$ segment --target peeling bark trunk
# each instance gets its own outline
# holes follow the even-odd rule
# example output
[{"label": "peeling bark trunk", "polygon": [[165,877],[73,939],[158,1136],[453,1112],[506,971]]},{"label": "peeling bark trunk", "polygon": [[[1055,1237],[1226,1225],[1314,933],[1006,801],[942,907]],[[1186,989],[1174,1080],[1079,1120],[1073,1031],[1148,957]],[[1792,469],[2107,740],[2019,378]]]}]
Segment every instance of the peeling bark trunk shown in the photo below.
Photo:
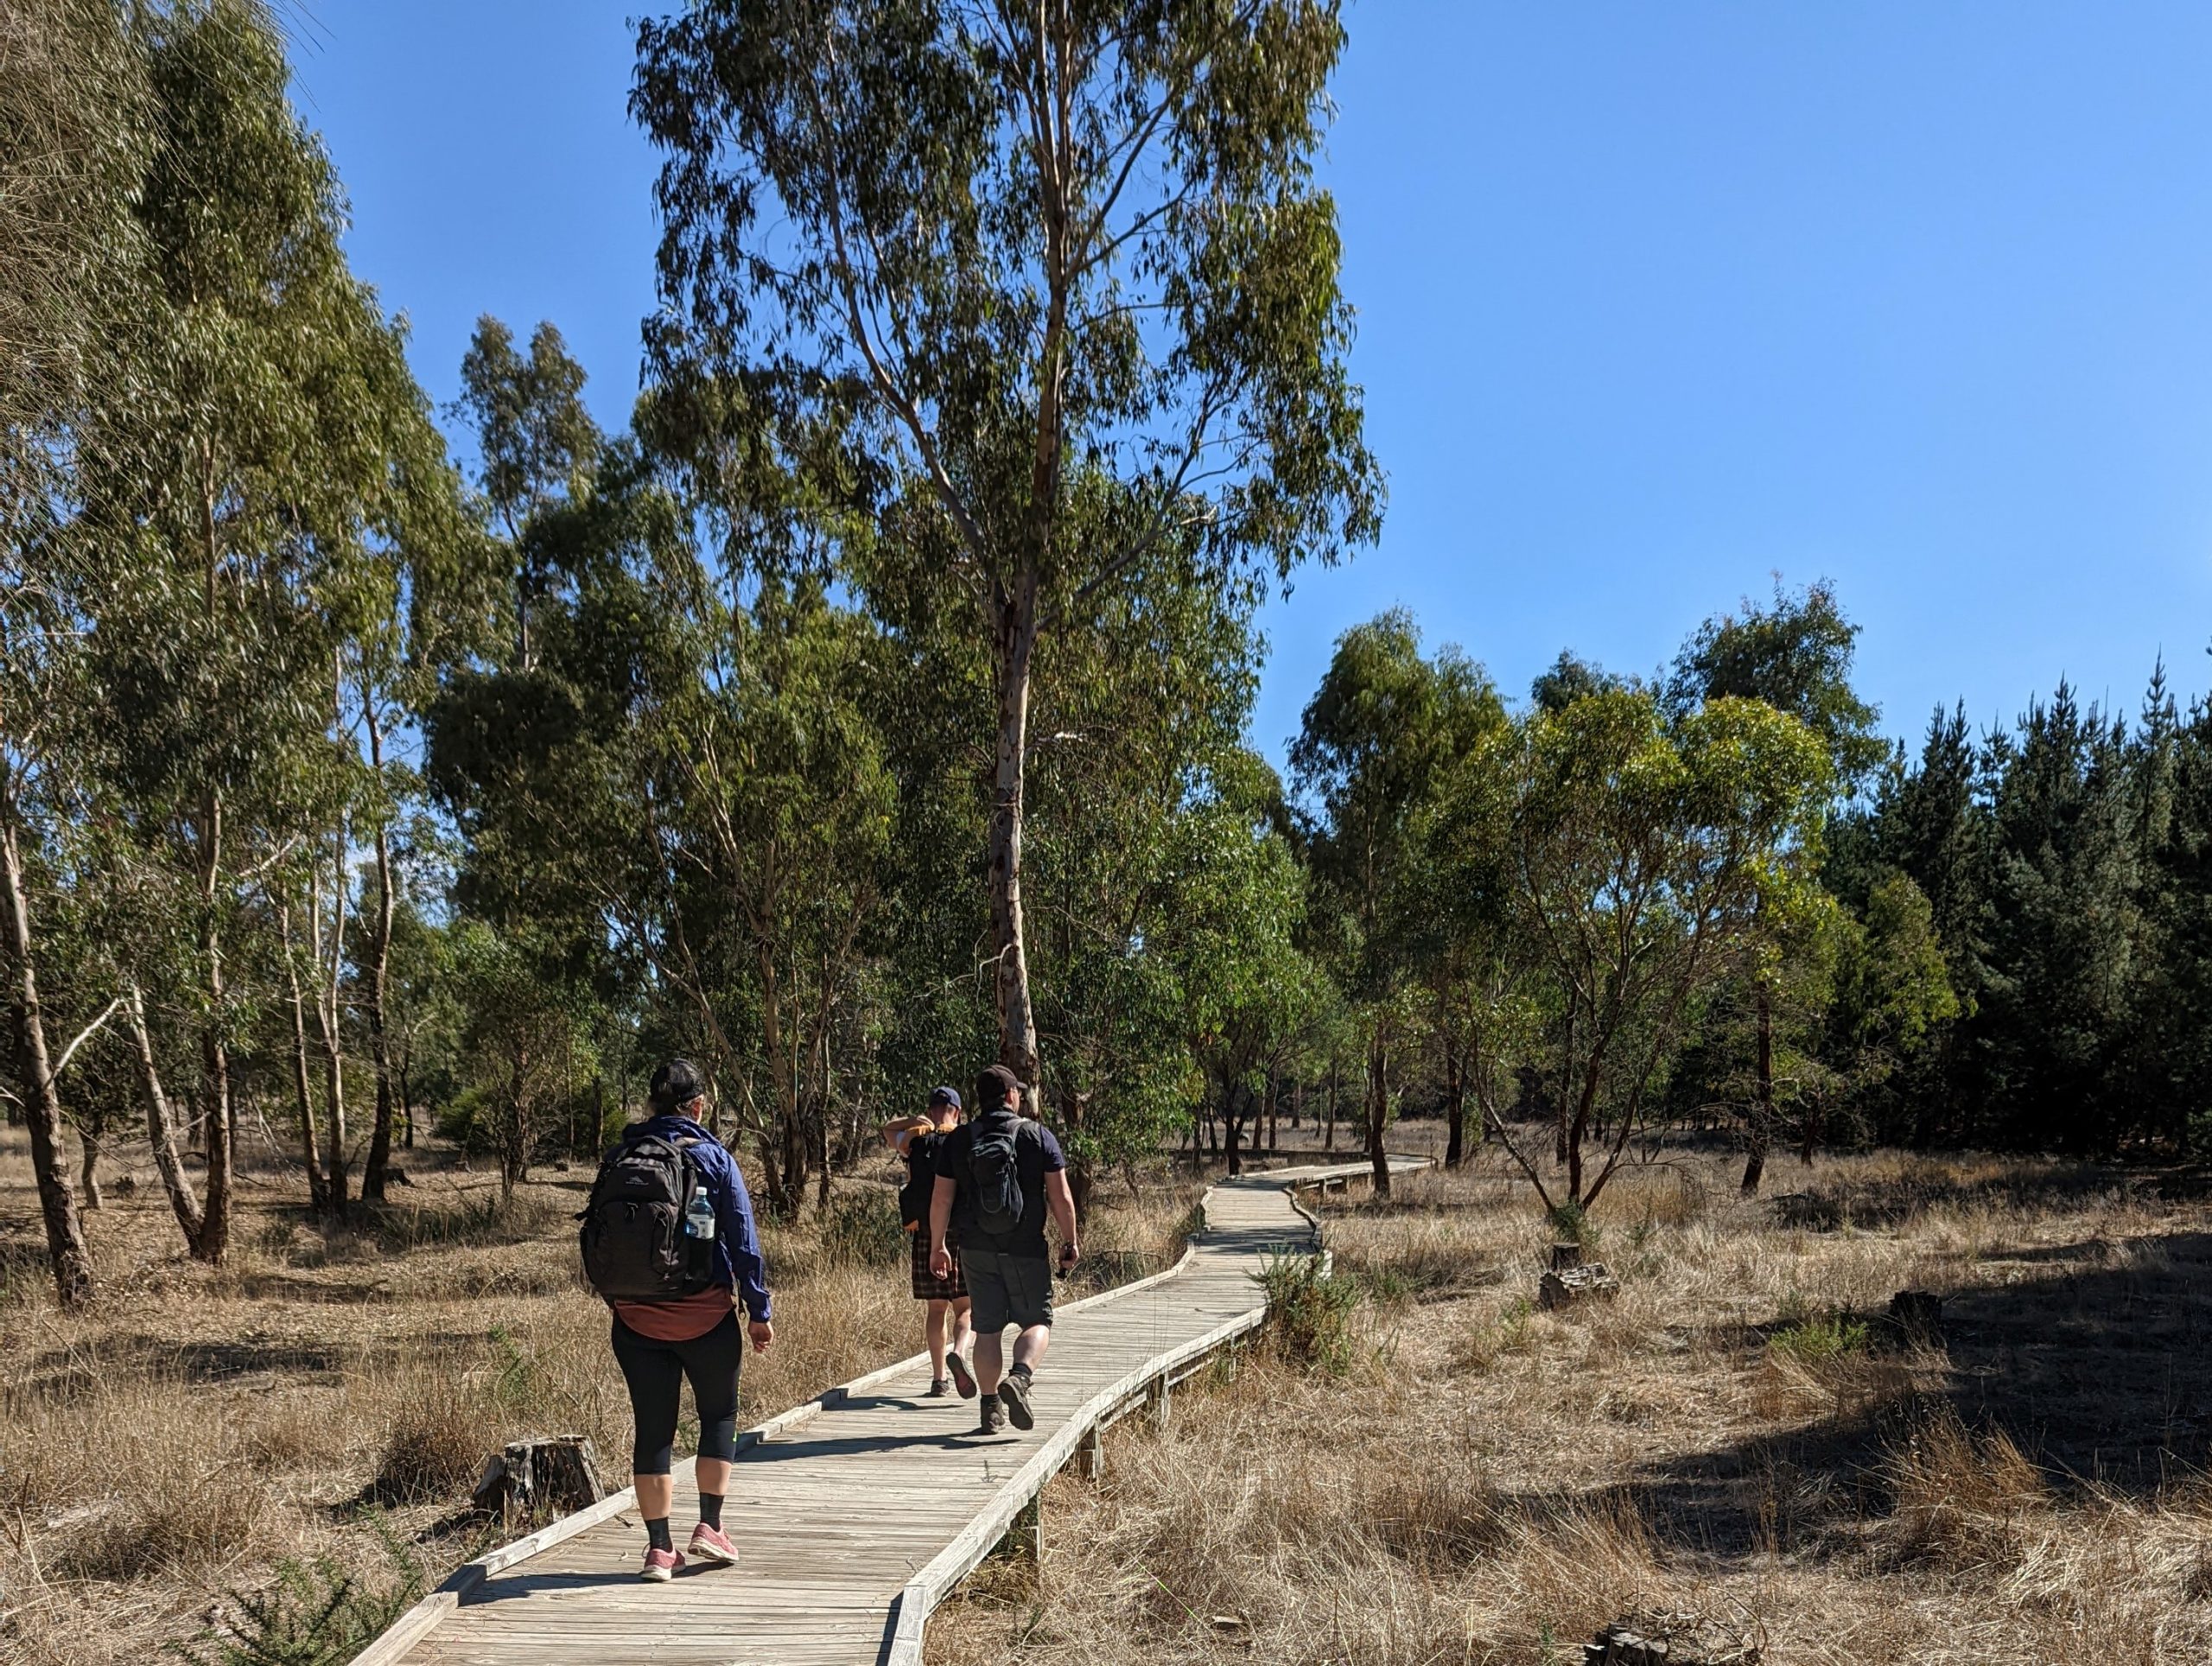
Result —
[{"label": "peeling bark trunk", "polygon": [[293,1037],[294,1083],[302,1160],[308,1184],[310,1208],[318,1217],[328,1213],[327,1192],[317,1138],[305,1021],[305,1002],[293,957],[288,906],[279,904],[278,919],[288,982]]},{"label": "peeling bark trunk", "polygon": [[144,1015],[143,996],[135,983],[130,988],[126,1007],[145,1103],[148,1131],[153,1158],[179,1224],[188,1244],[195,1249],[204,1231],[204,1211],[176,1148],[172,1109],[161,1081]]},{"label": "peeling bark trunk", "polygon": [[996,768],[988,836],[988,877],[991,938],[1001,1026],[1001,1060],[1033,1092],[1039,1080],[1039,1052],[1027,968],[1021,881],[1027,719],[1033,658],[1039,626],[1038,579],[1033,569],[1020,573],[1011,595],[1001,591],[994,607],[997,695]]},{"label": "peeling bark trunk", "polygon": [[[7,952],[14,968],[10,993],[16,1078],[23,1091],[34,1167],[51,1266],[62,1306],[79,1307],[92,1295],[92,1274],[75,1192],[60,1161],[62,1110],[51,1070],[35,971],[29,898],[14,821],[0,813],[0,898],[7,910]],[[7,788],[4,764],[0,764],[0,793]]]},{"label": "peeling bark trunk", "polygon": [[206,1188],[201,1230],[193,1245],[195,1258],[219,1264],[226,1251],[231,1208],[234,1117],[232,1114],[233,1089],[227,1044],[223,1030],[226,995],[215,899],[221,860],[223,826],[220,795],[212,792],[204,799],[198,823],[201,919],[199,944],[210,1014],[201,1038],[202,1071],[205,1087],[202,1135],[206,1157]]},{"label": "peeling bark trunk", "polygon": [[[349,1210],[342,1041],[339,1028],[340,979],[342,974],[345,916],[345,842],[342,828],[336,839],[336,863],[327,980],[316,989],[316,1015],[324,1058],[327,1149],[325,1154],[326,1206],[332,1218],[344,1219]],[[319,889],[311,893],[310,936],[319,956],[322,944]]]},{"label": "peeling bark trunk", "polygon": [[[376,912],[371,925],[366,1014],[375,1086],[375,1115],[371,1141],[362,1176],[361,1196],[368,1201],[384,1200],[395,1110],[386,1010],[395,892],[388,821],[379,811],[373,842],[377,888]],[[381,785],[384,765],[381,727],[373,697],[365,697],[365,718],[372,768]]]},{"label": "peeling bark trunk", "polygon": [[1569,1162],[1570,1097],[1573,1061],[1576,1008],[1573,996],[1570,994],[1565,1017],[1565,1027],[1560,1060],[1560,1085],[1554,1140],[1554,1163],[1563,1167]]}]

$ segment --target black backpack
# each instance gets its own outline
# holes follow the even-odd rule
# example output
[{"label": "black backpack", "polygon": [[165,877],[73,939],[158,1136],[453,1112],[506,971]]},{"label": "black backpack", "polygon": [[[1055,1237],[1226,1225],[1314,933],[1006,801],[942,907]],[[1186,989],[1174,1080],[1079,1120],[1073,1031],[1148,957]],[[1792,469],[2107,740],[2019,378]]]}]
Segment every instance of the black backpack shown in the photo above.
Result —
[{"label": "black backpack", "polygon": [[1026,1126],[1025,1119],[1012,1114],[985,1118],[972,1124],[969,1163],[976,1227],[984,1233],[998,1235],[1014,1232],[1020,1228],[1026,1206],[1017,1160],[1018,1141]]},{"label": "black backpack", "polygon": [[579,1237],[585,1275],[595,1291],[608,1300],[666,1301],[696,1294],[714,1282],[713,1242],[693,1239],[684,1232],[683,1211],[704,1177],[686,1148],[696,1141],[676,1142],[656,1135],[624,1140],[606,1153],[582,1214]]},{"label": "black backpack", "polygon": [[907,1178],[898,1192],[903,1226],[921,1230],[927,1228],[934,1187],[936,1141],[939,1136],[930,1134],[918,1134],[910,1140],[906,1153]]}]

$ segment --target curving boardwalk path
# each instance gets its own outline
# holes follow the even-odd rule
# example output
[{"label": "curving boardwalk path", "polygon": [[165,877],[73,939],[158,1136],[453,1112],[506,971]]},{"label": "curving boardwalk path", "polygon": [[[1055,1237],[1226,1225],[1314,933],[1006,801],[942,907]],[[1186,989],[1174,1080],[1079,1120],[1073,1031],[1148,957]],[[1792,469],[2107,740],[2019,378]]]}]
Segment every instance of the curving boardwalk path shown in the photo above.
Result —
[{"label": "curving boardwalk path", "polygon": [[[1312,1225],[1289,1197],[1290,1188],[1367,1175],[1363,1163],[1276,1170],[1217,1184],[1206,1197],[1207,1227],[1174,1271],[1064,1307],[1035,1389],[1036,1429],[977,1437],[974,1402],[925,1400],[926,1359],[905,1360],[761,1426],[739,1456],[723,1522],[745,1558],[737,1568],[690,1568],[669,1586],[646,1586],[635,1578],[643,1536],[628,1491],[466,1567],[357,1659],[362,1666],[569,1666],[569,1663],[677,1662],[751,1666],[918,1666],[921,1629],[929,1610],[1004,1536],[1051,1474],[1085,1446],[1092,1430],[1142,1396],[1158,1396],[1213,1349],[1259,1323],[1263,1307],[1253,1276],[1273,1254],[1315,1247]],[[680,1544],[696,1507],[688,1459],[677,1466],[675,1523]],[[1427,1160],[1392,1159],[1394,1171],[1425,1167]]]}]

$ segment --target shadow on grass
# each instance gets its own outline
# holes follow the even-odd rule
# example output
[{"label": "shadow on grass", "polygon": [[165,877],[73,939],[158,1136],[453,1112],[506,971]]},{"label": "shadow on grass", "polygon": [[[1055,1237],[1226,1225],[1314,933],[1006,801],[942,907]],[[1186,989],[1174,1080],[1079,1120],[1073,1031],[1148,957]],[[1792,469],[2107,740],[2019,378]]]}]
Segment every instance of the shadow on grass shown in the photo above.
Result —
[{"label": "shadow on grass", "polygon": [[1952,1164],[1934,1160],[1908,1164],[1902,1173],[1840,1177],[1802,1192],[1777,1195],[1770,1200],[1780,1224],[1819,1231],[1837,1230],[1846,1226],[1883,1230],[1905,1224],[1938,1209],[1986,1208],[2042,1211],[2071,1211],[2095,1196],[2139,1190],[2164,1195],[2176,1174],[2100,1164],[2005,1163],[1987,1173],[1960,1174]]},{"label": "shadow on grass", "polygon": [[[2098,1241],[2005,1257],[2040,1271],[2005,1286],[1960,1292],[1945,1305],[1941,1340],[1950,1366],[1937,1387],[1916,1385],[1910,1370],[1825,1421],[1646,1466],[1627,1487],[1662,1542],[1691,1554],[1732,1559],[1807,1543],[1842,1522],[1887,1515],[1894,1504],[1884,1473],[1884,1457],[1929,1415],[1948,1405],[1967,1429],[2005,1433],[2061,1496],[2096,1487],[2144,1500],[2205,1473],[2212,1443],[2212,1233],[2188,1233],[2108,1244]],[[1733,1332],[1742,1346],[1760,1347],[1780,1326],[1762,1325]]]}]

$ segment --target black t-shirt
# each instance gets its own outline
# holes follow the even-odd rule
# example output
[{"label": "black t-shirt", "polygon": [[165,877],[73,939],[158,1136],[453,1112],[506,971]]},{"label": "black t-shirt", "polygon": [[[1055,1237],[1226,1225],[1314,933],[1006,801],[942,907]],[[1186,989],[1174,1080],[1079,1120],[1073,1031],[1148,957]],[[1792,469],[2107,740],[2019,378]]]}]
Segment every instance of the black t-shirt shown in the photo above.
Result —
[{"label": "black t-shirt", "polygon": [[[1007,1233],[985,1233],[976,1225],[969,1160],[975,1129],[988,1117],[963,1125],[933,1141],[937,1175],[957,1182],[952,1219],[962,1245],[1042,1260],[1049,1255],[1045,1232],[1047,1212],[1045,1188],[1046,1175],[1065,1168],[1063,1151],[1052,1132],[1034,1122],[1022,1118],[1015,1137],[1015,1163],[1025,1204],[1020,1226]],[[992,1116],[1012,1116],[1011,1112],[998,1112]]]}]

